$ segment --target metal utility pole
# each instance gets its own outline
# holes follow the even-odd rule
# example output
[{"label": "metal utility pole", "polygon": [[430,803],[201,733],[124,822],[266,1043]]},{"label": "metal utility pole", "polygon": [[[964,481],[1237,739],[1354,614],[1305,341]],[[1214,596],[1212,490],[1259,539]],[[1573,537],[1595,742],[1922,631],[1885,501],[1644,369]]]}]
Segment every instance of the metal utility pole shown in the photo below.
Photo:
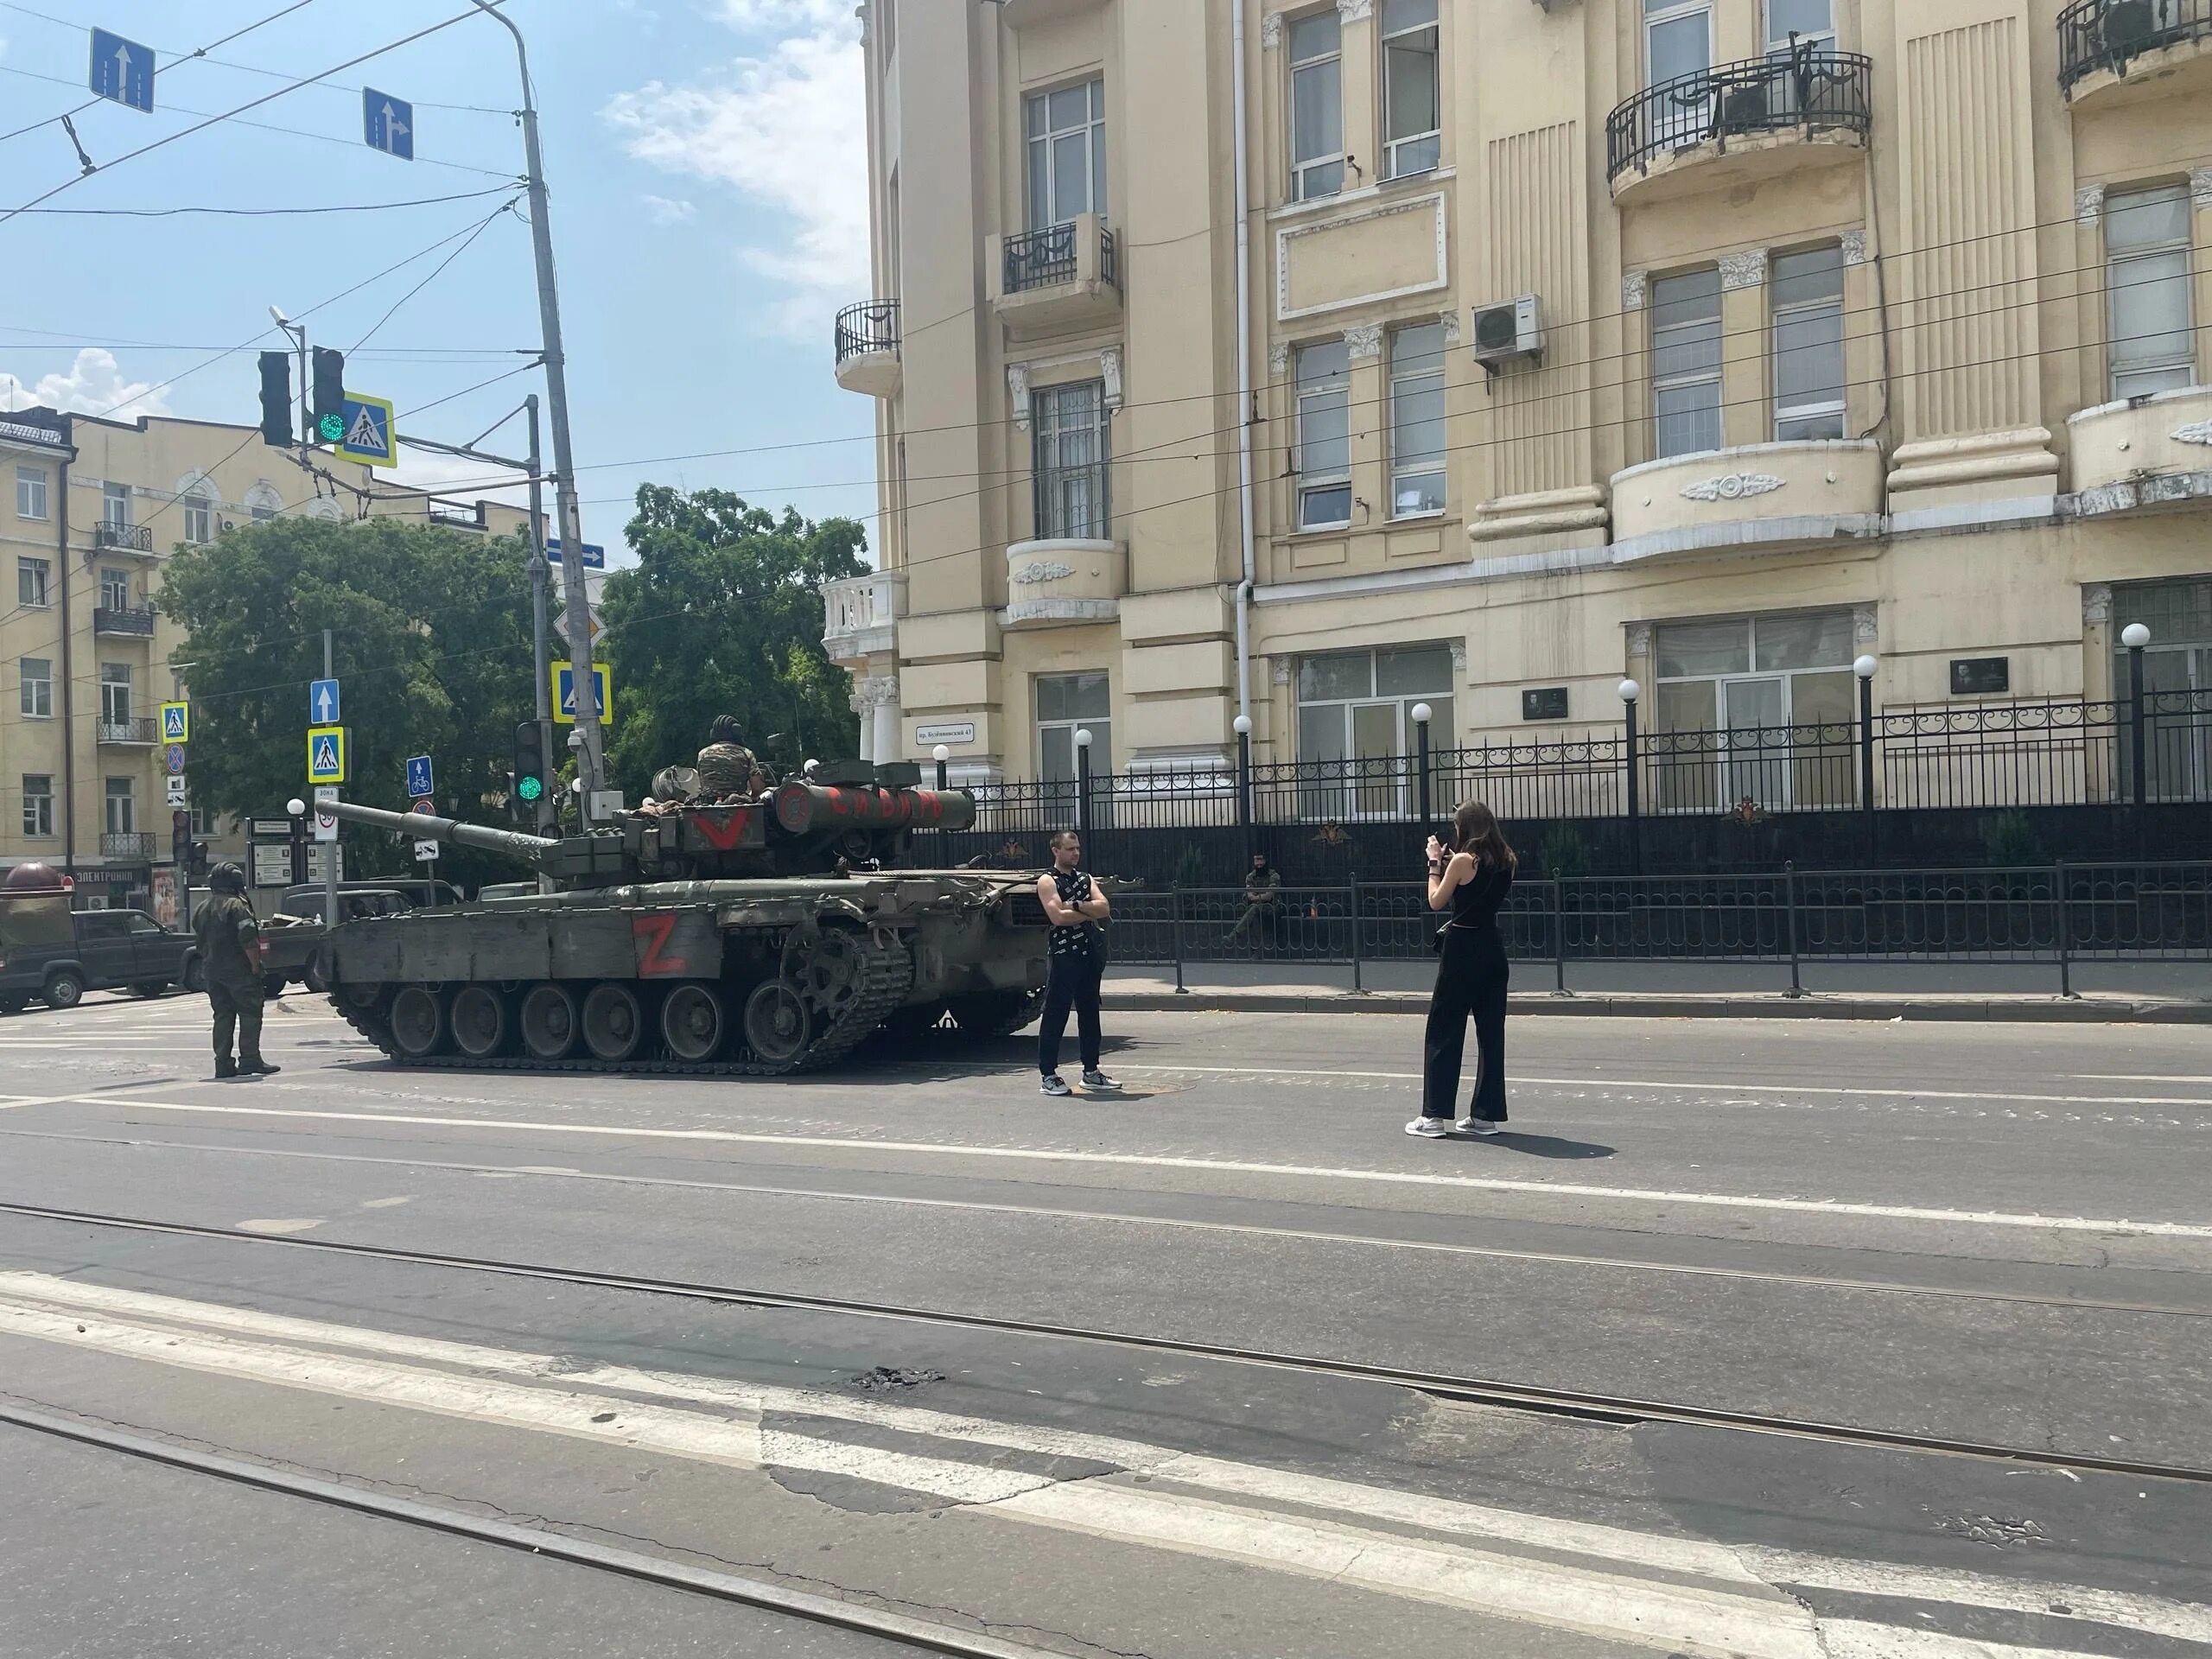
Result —
[{"label": "metal utility pole", "polygon": [[[339,925],[339,887],[338,883],[339,843],[334,841],[327,843],[324,893],[327,925],[334,931]],[[327,628],[322,631],[323,660],[323,676],[325,679],[335,678],[333,664],[333,632]]]},{"label": "metal utility pole", "polygon": [[565,368],[548,202],[533,93],[524,38],[518,26],[489,0],[474,0],[474,5],[507,28],[516,44],[523,101],[518,115],[524,140],[527,189],[541,320],[541,340],[547,378],[547,412],[550,420],[556,503],[562,547],[562,581],[575,689],[575,730],[582,740],[577,765],[588,820],[593,794],[604,787],[605,770],[601,712],[598,708],[584,575],[581,514],[570,436]]},{"label": "metal utility pole", "polygon": [[[543,531],[543,482],[538,397],[533,392],[525,397],[528,426],[530,563],[533,613],[535,709],[540,736],[540,753],[550,760],[555,754],[550,680],[549,617],[549,568],[544,550]],[[548,789],[535,805],[539,832],[550,832],[556,823],[556,792]]]}]

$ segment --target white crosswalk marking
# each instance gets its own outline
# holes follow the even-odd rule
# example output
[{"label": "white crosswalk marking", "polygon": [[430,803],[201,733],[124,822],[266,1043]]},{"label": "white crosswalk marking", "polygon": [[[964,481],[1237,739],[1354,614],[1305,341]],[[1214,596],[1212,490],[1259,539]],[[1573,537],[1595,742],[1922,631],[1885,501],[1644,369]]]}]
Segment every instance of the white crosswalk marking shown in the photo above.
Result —
[{"label": "white crosswalk marking", "polygon": [[[2038,1659],[2061,1651],[1987,1643],[1923,1628],[1821,1618],[1784,1587],[1877,1591],[1926,1610],[1948,1607],[2039,1613],[2061,1602],[2082,1624],[2212,1643],[2212,1611],[2152,1597],[1751,1549],[1510,1511],[1213,1459],[1109,1436],[999,1422],[839,1395],[666,1373],[282,1316],[20,1272],[0,1274],[0,1332],[265,1383],[731,1465],[836,1475],[980,1509],[998,1518],[1188,1555],[1200,1555],[1654,1648],[1777,1659]],[[1089,1472],[1078,1480],[1010,1465],[1009,1452],[1082,1461]]]}]

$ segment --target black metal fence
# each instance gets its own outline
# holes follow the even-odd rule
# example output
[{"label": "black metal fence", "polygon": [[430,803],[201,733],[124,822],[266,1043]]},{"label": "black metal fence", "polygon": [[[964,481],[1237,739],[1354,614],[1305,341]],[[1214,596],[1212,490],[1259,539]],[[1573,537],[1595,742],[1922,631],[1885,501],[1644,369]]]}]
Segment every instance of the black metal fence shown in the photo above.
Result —
[{"label": "black metal fence", "polygon": [[[1526,880],[1516,884],[1499,919],[1510,956],[1523,964],[1548,963],[1556,988],[1567,989],[1571,965],[1647,962],[1788,965],[1792,993],[1801,992],[1805,963],[2050,964],[2067,994],[2079,963],[2212,961],[2212,861],[1913,870],[1783,871],[1756,874]],[[1418,884],[1353,881],[1344,885],[1190,888],[1116,893],[1109,947],[1114,962],[1173,968],[1179,988],[1186,965],[1210,962],[1350,966],[1357,987],[1368,963],[1427,959],[1438,921]]]},{"label": "black metal fence", "polygon": [[873,353],[898,353],[900,344],[899,300],[875,300],[848,305],[836,315],[835,328],[836,363],[841,365],[853,356]]},{"label": "black metal fence", "polygon": [[2124,74],[2134,58],[2195,40],[2212,38],[2212,0],[2075,0],[2059,16],[2061,86],[2069,92],[2088,74],[2103,70]]},{"label": "black metal fence", "polygon": [[1075,223],[1067,222],[1008,237],[1004,243],[1003,291],[1008,295],[1074,281],[1077,264]]},{"label": "black metal fence", "polygon": [[2212,690],[2152,691],[2116,700],[2040,699],[1864,709],[1859,721],[1644,732],[1633,717],[1591,736],[1484,743],[1411,755],[1155,766],[1071,779],[977,785],[977,830],[987,835],[1031,834],[1068,827],[1126,830],[1433,821],[1465,800],[1481,798],[1509,821],[1725,816],[1751,823],[1772,816],[1845,810],[2018,808],[2212,802]]},{"label": "black metal fence", "polygon": [[1614,109],[1607,120],[1608,179],[1682,149],[1749,135],[1798,130],[1847,130],[1865,138],[1871,128],[1872,61],[1864,55],[1799,47],[1768,58],[1718,66],[1673,78],[1645,89]]}]

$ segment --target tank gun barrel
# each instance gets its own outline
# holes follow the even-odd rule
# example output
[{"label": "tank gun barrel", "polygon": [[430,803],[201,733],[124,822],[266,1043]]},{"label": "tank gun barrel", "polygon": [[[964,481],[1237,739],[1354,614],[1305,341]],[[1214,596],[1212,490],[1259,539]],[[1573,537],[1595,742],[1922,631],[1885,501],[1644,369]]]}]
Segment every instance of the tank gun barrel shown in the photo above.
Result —
[{"label": "tank gun barrel", "polygon": [[399,813],[339,800],[319,804],[321,808],[342,820],[387,830],[394,833],[419,839],[448,842],[510,856],[539,868],[563,844],[559,841],[416,812]]}]

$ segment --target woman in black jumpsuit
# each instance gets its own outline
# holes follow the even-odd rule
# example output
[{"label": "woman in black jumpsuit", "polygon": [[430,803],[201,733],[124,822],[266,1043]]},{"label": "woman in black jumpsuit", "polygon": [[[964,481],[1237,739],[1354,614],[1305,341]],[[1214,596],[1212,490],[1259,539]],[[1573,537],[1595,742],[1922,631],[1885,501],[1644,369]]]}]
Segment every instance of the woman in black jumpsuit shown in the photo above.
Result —
[{"label": "woman in black jumpsuit", "polygon": [[1457,813],[1449,849],[1432,836],[1427,851],[1431,910],[1449,912],[1426,1029],[1423,1115],[1406,1126],[1407,1133],[1433,1138],[1452,1133],[1468,1020],[1473,1018],[1478,1046],[1478,1081],[1464,1130],[1479,1135],[1496,1135],[1508,1116],[1504,1071],[1504,1035],[1510,969],[1496,918],[1515,880],[1516,859],[1488,807],[1470,802]]}]

